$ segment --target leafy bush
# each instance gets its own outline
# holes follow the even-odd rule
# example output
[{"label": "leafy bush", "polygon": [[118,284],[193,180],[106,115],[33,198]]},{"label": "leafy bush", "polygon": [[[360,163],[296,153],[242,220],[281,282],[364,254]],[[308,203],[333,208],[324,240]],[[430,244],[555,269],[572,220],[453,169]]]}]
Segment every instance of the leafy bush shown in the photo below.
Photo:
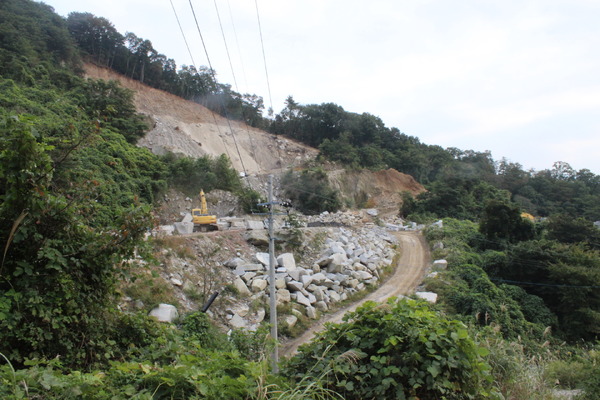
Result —
[{"label": "leafy bush", "polygon": [[183,320],[181,326],[184,337],[197,341],[203,347],[208,349],[226,351],[231,351],[233,347],[224,334],[216,327],[212,324],[207,314],[200,312],[195,312],[186,315]]},{"label": "leafy bush", "polygon": [[321,377],[327,387],[338,392],[346,399],[418,398],[423,399],[472,399],[493,398],[489,368],[483,358],[488,351],[480,347],[469,337],[466,326],[456,320],[449,320],[431,310],[427,303],[408,299],[401,300],[391,299],[381,306],[369,301],[352,313],[347,314],[342,324],[330,325],[310,343],[301,347],[298,354],[291,359],[284,369],[284,375],[300,380],[306,375],[316,378]]},{"label": "leafy bush", "polygon": [[342,204],[337,191],[330,187],[325,171],[319,168],[304,170],[297,174],[290,170],[282,179],[282,188],[285,194],[292,202],[297,209],[306,214],[317,214],[325,211],[334,212],[340,209]]}]

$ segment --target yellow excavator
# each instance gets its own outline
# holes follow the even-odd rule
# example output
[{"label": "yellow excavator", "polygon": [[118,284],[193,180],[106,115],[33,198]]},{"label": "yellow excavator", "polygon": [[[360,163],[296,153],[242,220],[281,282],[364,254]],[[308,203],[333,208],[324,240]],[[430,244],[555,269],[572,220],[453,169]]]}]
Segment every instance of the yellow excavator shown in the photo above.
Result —
[{"label": "yellow excavator", "polygon": [[193,232],[205,232],[214,231],[218,230],[217,219],[216,215],[208,215],[207,204],[204,192],[201,190],[199,195],[201,203],[201,208],[192,209],[192,221],[194,225]]}]

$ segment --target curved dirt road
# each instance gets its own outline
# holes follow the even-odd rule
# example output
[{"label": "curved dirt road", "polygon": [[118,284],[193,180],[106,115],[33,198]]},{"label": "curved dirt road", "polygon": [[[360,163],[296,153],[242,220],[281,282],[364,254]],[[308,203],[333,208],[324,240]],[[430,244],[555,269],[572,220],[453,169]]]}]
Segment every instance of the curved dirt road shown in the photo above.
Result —
[{"label": "curved dirt road", "polygon": [[282,345],[279,351],[282,356],[290,356],[296,353],[298,347],[302,344],[309,341],[315,334],[323,328],[324,324],[329,322],[334,323],[341,322],[342,318],[347,312],[352,311],[365,302],[371,300],[371,301],[382,302],[392,296],[405,295],[410,294],[421,281],[426,270],[430,262],[430,257],[428,247],[423,237],[420,233],[412,232],[397,232],[396,235],[400,241],[401,251],[401,256],[397,264],[396,269],[391,277],[379,288],[362,299],[356,302],[325,316],[311,327],[302,335]]}]

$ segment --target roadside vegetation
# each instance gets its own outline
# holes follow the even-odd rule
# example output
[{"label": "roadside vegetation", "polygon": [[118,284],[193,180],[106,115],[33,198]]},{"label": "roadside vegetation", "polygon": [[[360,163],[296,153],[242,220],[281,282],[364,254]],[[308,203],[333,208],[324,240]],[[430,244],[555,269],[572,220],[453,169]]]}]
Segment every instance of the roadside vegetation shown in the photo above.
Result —
[{"label": "roadside vegetation", "polygon": [[[562,162],[545,171],[523,171],[520,165],[504,160],[496,163],[489,154],[430,146],[385,125],[374,115],[348,113],[335,104],[299,105],[290,96],[284,109],[271,120],[262,118],[262,98],[238,94],[216,80],[210,71],[180,68],[135,34],[120,35],[107,19],[77,12],[63,20],[47,5],[29,0],[6,0],[0,3],[0,244],[0,397],[6,399],[360,399],[379,398],[418,399],[552,399],[552,387],[584,389],[581,399],[599,399],[600,387],[598,341],[600,333],[600,235],[591,222],[600,219],[600,178],[587,170],[575,171]],[[200,102],[224,114],[320,148],[322,157],[355,168],[396,168],[427,184],[429,190],[416,198],[405,196],[400,215],[422,221],[444,218],[444,228],[430,228],[425,232],[430,243],[444,243],[433,255],[448,259],[448,269],[425,283],[441,297],[438,306],[411,299],[364,305],[339,325],[332,325],[285,364],[281,374],[273,374],[267,361],[272,345],[265,326],[255,332],[235,331],[226,336],[202,313],[185,314],[173,326],[160,324],[140,312],[125,312],[117,307],[121,285],[140,276],[129,261],[150,252],[143,236],[154,227],[153,205],[172,186],[194,195],[198,190],[224,189],[239,195],[249,211],[259,200],[258,193],[245,189],[227,157],[193,159],[171,155],[160,157],[134,145],[149,127],[133,108],[132,93],[113,82],[82,78],[81,67],[84,59],[105,65],[142,82]],[[342,208],[338,194],[327,185],[325,172],[317,167],[288,174],[284,191],[307,214]],[[153,275],[127,289],[143,292],[148,304],[167,294],[144,286]],[[538,218],[524,220],[522,211]]]}]

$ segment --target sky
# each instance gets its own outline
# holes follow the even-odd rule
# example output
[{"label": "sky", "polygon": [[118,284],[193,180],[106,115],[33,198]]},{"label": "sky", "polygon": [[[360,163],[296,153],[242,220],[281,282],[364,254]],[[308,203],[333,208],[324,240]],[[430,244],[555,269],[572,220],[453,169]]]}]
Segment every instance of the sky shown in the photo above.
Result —
[{"label": "sky", "polygon": [[[367,113],[380,117],[387,127],[394,127],[426,144],[490,152],[493,158],[521,164],[524,169],[550,169],[555,161],[568,162],[575,170],[586,169],[600,175],[600,0],[381,0],[362,1],[344,0],[44,0],[63,17],[74,11],[88,12],[111,21],[120,33],[130,32],[151,41],[155,50],[182,65],[211,66],[217,71],[218,82],[231,84],[235,91],[260,95],[277,114],[285,105],[284,101],[290,95],[300,104],[335,103],[350,112]],[[189,2],[193,7],[206,50],[202,44]],[[177,23],[176,14],[180,21],[183,35]]]}]

